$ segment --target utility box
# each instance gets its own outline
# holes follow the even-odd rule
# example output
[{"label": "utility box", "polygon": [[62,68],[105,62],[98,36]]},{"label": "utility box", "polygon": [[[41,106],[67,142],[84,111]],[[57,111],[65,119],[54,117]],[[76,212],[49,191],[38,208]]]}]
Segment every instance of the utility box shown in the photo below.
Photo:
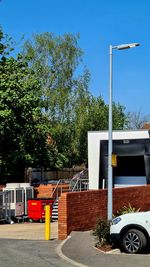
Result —
[{"label": "utility box", "polygon": [[42,198],[43,199],[39,198],[40,199],[36,198],[32,198],[34,199],[28,199],[28,217],[30,220],[37,221],[44,221],[45,219],[45,207],[46,205],[50,205],[50,216],[52,216],[52,206],[54,202],[54,199],[50,198],[46,199]]}]

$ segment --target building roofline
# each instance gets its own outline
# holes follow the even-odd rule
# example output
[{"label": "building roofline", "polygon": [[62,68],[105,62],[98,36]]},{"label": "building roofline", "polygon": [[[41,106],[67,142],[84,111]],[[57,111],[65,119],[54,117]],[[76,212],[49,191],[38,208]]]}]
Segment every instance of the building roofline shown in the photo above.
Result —
[{"label": "building roofline", "polygon": [[[130,129],[132,130],[126,129],[124,130],[114,130],[111,132],[138,132],[136,131],[146,132],[150,130],[148,129],[140,129],[136,130],[138,129],[132,129],[134,130]],[[88,133],[95,133],[104,132],[105,133],[109,131],[107,130],[98,130],[94,131],[88,131]]]}]

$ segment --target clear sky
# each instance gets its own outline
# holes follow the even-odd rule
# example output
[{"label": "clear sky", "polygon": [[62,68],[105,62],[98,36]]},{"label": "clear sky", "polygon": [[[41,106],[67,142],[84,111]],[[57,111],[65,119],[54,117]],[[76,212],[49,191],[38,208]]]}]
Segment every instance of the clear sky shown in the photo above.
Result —
[{"label": "clear sky", "polygon": [[140,43],[140,47],[126,50],[114,51],[113,64],[113,100],[125,106],[127,111],[136,112],[140,112],[145,115],[150,113],[150,22],[150,0],[128,0],[124,1],[118,0],[0,0],[0,23],[3,28],[4,32],[9,34],[18,41],[24,33],[25,38],[30,38],[33,33],[40,33],[48,31],[56,34],[73,33],[73,34],[80,33],[79,46],[84,50],[84,63],[90,71],[91,75],[90,91],[96,96],[101,95],[108,104],[109,72],[109,44],[115,45],[136,42]]}]

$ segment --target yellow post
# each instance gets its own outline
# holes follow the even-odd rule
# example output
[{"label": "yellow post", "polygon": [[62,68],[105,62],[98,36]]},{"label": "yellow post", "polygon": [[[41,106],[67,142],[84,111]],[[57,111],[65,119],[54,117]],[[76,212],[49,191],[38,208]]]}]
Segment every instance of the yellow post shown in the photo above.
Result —
[{"label": "yellow post", "polygon": [[50,240],[50,205],[46,205],[45,208],[45,240]]}]

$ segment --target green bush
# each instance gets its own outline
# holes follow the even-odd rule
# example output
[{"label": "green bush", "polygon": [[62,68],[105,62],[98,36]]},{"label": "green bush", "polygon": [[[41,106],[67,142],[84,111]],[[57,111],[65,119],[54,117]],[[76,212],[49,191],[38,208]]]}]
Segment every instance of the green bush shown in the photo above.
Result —
[{"label": "green bush", "polygon": [[98,238],[98,242],[99,246],[101,246],[105,245],[109,243],[110,231],[110,225],[108,221],[100,218],[97,223],[93,231],[93,235],[96,236],[97,240]]},{"label": "green bush", "polygon": [[140,207],[139,209],[136,209],[134,206],[133,208],[129,202],[129,205],[128,206],[124,206],[117,211],[115,215],[114,213],[114,217],[116,217],[124,214],[138,212],[140,211]]}]

